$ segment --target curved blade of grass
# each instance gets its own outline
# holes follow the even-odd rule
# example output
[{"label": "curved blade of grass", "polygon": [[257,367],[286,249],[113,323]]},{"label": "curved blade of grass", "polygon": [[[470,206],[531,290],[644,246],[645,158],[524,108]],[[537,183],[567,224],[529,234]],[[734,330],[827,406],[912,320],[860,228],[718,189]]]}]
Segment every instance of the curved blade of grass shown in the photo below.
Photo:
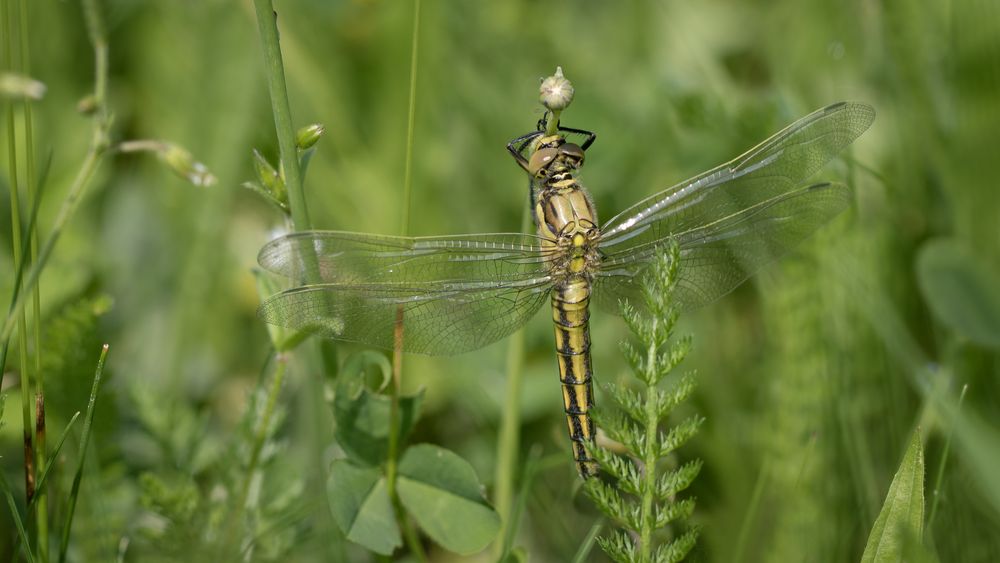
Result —
[{"label": "curved blade of grass", "polygon": [[[73,416],[65,428],[57,444],[48,460],[44,470],[36,483],[36,493],[29,502],[25,513],[29,514],[45,490],[46,479],[54,465],[61,449],[69,435],[71,429],[81,414],[78,410]],[[19,535],[12,551],[16,552],[22,539]]]},{"label": "curved blade of grass", "polygon": [[[30,233],[35,229],[39,210],[44,188],[52,160],[52,154],[50,150],[44,165],[40,170],[36,192],[28,222],[26,232]],[[22,261],[17,264],[14,274],[14,284],[7,316],[7,320],[13,320],[24,277],[24,262]],[[6,360],[9,344],[9,334],[2,338],[2,345],[0,345],[0,372],[4,371],[6,364]],[[21,250],[22,256],[29,251],[29,237],[25,237]]]},{"label": "curved blade of grass", "polygon": [[90,395],[81,438],[80,454],[70,494],[66,518],[60,543],[59,559],[60,563],[65,561],[75,508],[81,483],[85,459],[90,436],[90,431],[95,411],[97,394],[103,374],[105,362],[109,347],[106,343],[102,349],[95,372],[95,375]]},{"label": "curved blade of grass", "polygon": [[[64,444],[70,433],[71,429],[81,414],[78,410],[72,417],[66,426],[56,446],[49,457],[49,461],[46,465],[36,485],[36,493],[40,494],[43,490],[47,478]],[[38,495],[36,494],[31,503],[28,504],[29,509],[34,505],[35,499]]]},{"label": "curved blade of grass", "polygon": [[18,537],[26,557],[29,563],[34,563],[34,558],[30,548],[30,543],[16,506],[10,487],[3,472],[0,472],[0,487],[2,487],[4,496],[6,497],[9,508],[16,527],[18,531]]},{"label": "curved blade of grass", "polygon": [[[932,528],[935,518],[940,498],[940,492],[942,487],[943,479],[950,450],[954,429],[949,428],[945,441],[938,468],[932,495],[932,502],[930,512],[926,525],[928,529]],[[957,409],[961,409],[968,388],[968,384],[963,386],[958,399]]]},{"label": "curved blade of grass", "polygon": [[573,559],[573,563],[584,563],[589,557],[598,534],[604,526],[604,518],[599,518],[590,529],[587,535],[582,542]]}]

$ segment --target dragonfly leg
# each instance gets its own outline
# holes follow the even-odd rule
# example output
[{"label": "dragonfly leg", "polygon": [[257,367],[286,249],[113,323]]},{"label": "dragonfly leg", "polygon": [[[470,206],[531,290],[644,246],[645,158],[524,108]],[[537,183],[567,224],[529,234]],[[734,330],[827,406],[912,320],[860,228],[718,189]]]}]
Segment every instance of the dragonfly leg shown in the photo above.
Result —
[{"label": "dragonfly leg", "polygon": [[507,149],[511,154],[519,165],[526,171],[528,171],[529,160],[522,154],[528,143],[544,133],[541,131],[535,131],[521,136],[510,141],[506,146]]},{"label": "dragonfly leg", "polygon": [[587,130],[565,127],[561,126],[557,127],[559,131],[563,131],[573,133],[584,135],[586,138],[581,145],[581,149],[586,150],[591,146],[596,139],[596,133]]}]

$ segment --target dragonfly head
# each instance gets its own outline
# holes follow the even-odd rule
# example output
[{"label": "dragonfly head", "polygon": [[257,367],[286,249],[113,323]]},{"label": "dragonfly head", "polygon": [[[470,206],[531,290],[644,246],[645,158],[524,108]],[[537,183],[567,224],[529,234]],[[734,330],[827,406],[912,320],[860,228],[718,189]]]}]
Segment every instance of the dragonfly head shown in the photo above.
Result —
[{"label": "dragonfly head", "polygon": [[553,174],[574,171],[582,167],[584,160],[584,151],[578,144],[568,143],[559,135],[541,139],[539,147],[531,156],[527,170],[534,177],[540,179]]}]

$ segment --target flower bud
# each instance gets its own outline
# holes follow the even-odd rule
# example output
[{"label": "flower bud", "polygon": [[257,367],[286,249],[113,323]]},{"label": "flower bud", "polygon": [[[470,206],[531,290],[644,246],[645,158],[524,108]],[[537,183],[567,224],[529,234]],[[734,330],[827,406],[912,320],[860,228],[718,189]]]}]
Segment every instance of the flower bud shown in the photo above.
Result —
[{"label": "flower bud", "polygon": [[91,115],[97,110],[97,104],[96,97],[92,94],[86,96],[78,101],[76,109],[80,114],[87,116]]},{"label": "flower bud", "polygon": [[542,79],[540,89],[540,102],[548,109],[554,111],[561,111],[568,107],[572,101],[574,93],[574,89],[570,81],[564,77],[561,67],[557,67],[555,74],[546,78]]},{"label": "flower bud", "polygon": [[296,136],[296,145],[299,150],[305,150],[310,148],[316,144],[325,131],[324,125],[316,123],[306,126],[298,130]]},{"label": "flower bud", "polygon": [[162,149],[157,153],[161,160],[177,174],[195,186],[210,186],[216,183],[217,179],[207,168],[204,164],[193,159],[192,155],[184,148],[172,143],[164,143]]},{"label": "flower bud", "polygon": [[40,100],[44,95],[47,87],[41,82],[24,75],[13,73],[4,72],[0,74],[0,92],[4,97],[15,98],[25,98],[33,100]]},{"label": "flower bud", "polygon": [[254,148],[253,153],[256,174],[260,183],[263,187],[275,200],[281,204],[287,204],[287,194],[283,178],[273,166]]}]

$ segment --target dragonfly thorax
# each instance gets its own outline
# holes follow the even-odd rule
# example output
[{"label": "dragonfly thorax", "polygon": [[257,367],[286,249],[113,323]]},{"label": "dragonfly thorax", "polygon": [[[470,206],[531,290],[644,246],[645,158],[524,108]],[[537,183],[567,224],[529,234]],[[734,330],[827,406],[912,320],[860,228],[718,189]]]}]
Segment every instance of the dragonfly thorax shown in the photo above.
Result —
[{"label": "dragonfly thorax", "polygon": [[532,155],[528,164],[527,170],[535,179],[544,180],[555,175],[571,173],[581,167],[584,162],[584,151],[579,145],[568,143],[560,136],[541,138],[539,147]]}]

